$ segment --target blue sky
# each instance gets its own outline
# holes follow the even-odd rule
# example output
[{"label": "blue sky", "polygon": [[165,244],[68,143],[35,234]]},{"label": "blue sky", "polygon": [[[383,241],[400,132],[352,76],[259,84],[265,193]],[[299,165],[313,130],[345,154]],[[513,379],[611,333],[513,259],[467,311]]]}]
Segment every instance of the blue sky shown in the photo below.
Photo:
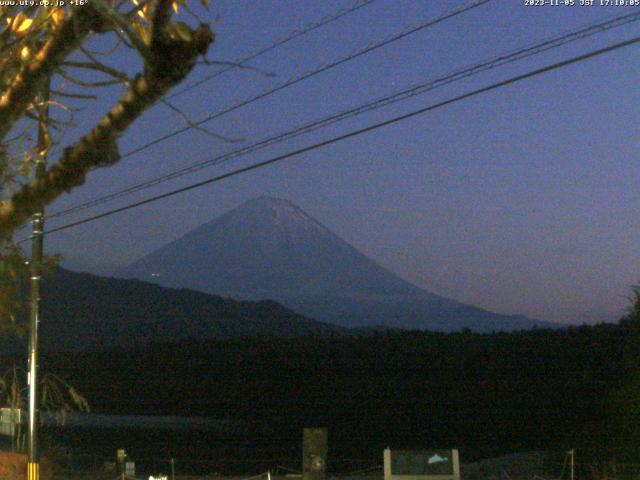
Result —
[{"label": "blue sky", "polygon": [[[47,237],[46,250],[63,254],[67,266],[103,274],[128,263],[248,199],[262,194],[288,198],[382,265],[429,291],[502,313],[519,313],[545,319],[578,323],[617,319],[628,304],[629,286],[640,279],[640,201],[638,191],[640,48],[630,47],[500,89],[301,156],[289,161]],[[251,142],[505,52],[632,10],[613,6],[529,7],[523,1],[496,0],[296,85],[207,124],[213,132]],[[468,2],[436,0],[376,0],[371,4],[257,59],[250,64],[277,75],[271,78],[249,70],[232,70],[172,100],[195,120]],[[634,23],[473,77],[214,168],[210,168],[95,209],[49,222],[52,227],[313,143],[635,35],[639,26]],[[212,60],[234,61],[353,3],[349,1],[273,0],[216,0],[210,9],[217,37],[209,56]],[[92,172],[86,184],[47,209],[54,212],[160,174],[240,147],[192,130],[123,160],[117,166]],[[183,119],[162,105],[150,110],[120,141],[124,152],[185,124]],[[78,115],[78,124],[89,125],[114,98]],[[218,67],[200,66],[185,84],[208,75]],[[131,59],[124,55],[113,61],[133,69]],[[77,128],[68,138],[83,132]]]}]

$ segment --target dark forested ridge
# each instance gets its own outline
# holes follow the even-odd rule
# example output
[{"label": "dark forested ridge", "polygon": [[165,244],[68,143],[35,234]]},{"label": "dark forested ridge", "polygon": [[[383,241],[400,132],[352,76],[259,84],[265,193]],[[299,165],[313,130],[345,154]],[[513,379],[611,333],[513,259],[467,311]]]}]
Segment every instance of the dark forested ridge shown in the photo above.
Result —
[{"label": "dark forested ridge", "polygon": [[74,272],[59,268],[52,277],[45,279],[42,309],[41,342],[43,349],[75,349],[103,347],[129,346],[150,341],[168,341],[209,338],[227,338],[256,335],[265,336],[292,337],[309,334],[322,335],[343,330],[339,327],[316,321],[300,315],[273,301],[248,302],[236,300],[184,289],[171,289],[140,281],[105,278],[89,274]]},{"label": "dark forested ridge", "polygon": [[458,446],[469,459],[516,451],[577,447],[596,455],[625,453],[617,447],[616,439],[634,440],[637,434],[612,427],[625,424],[616,405],[623,405],[626,417],[638,418],[638,400],[628,400],[628,392],[640,391],[633,379],[638,366],[634,352],[640,350],[635,325],[603,325],[497,334],[401,332],[374,332],[360,337],[346,336],[305,337],[294,339],[259,338],[153,344],[141,348],[92,352],[50,353],[43,359],[42,366],[70,379],[90,400],[96,411],[122,413],[206,415],[244,420],[251,426],[243,435],[298,443],[301,427],[325,424],[330,429],[332,451],[345,455],[378,459],[381,449],[389,445],[397,447]]}]

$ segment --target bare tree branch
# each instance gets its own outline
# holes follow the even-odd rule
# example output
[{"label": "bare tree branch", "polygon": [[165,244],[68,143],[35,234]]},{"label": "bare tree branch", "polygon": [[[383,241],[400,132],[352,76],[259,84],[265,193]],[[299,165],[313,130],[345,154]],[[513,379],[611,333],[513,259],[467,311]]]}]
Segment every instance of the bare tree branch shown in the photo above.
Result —
[{"label": "bare tree branch", "polygon": [[239,143],[245,140],[242,138],[232,138],[221,135],[205,128],[195,122],[183,111],[166,99],[162,98],[163,99],[158,100],[165,105],[170,109],[179,115],[185,122],[188,126],[207,135],[222,141],[229,143]]},{"label": "bare tree branch", "polygon": [[71,83],[81,87],[90,88],[102,87],[115,85],[124,83],[122,80],[116,80],[96,81],[88,82],[77,78],[66,73],[63,69],[59,69],[57,72],[60,76]]},{"label": "bare tree branch", "polygon": [[60,159],[46,173],[42,178],[25,185],[0,207],[0,239],[7,238],[35,212],[62,194],[83,183],[88,172],[93,168],[110,165],[118,161],[117,139],[144,111],[162,98],[171,87],[182,81],[194,67],[198,56],[204,55],[215,38],[211,30],[206,24],[190,32],[189,39],[171,37],[166,30],[170,15],[170,0],[159,0],[154,15],[154,21],[158,20],[158,28],[154,28],[150,49],[151,61],[145,62],[144,72],[136,77],[120,100],[98,123],[95,127],[75,144],[65,149]]},{"label": "bare tree branch", "polygon": [[94,100],[98,98],[97,95],[86,94],[82,94],[66,92],[53,89],[52,88],[51,93],[51,94],[56,96],[68,98]]},{"label": "bare tree branch", "polygon": [[152,61],[150,49],[139,34],[133,27],[130,21],[114,9],[104,0],[92,0],[92,4],[97,11],[106,19],[114,24],[124,32],[129,40],[145,61]]},{"label": "bare tree branch", "polygon": [[64,61],[63,66],[76,68],[81,69],[98,71],[105,74],[109,75],[114,78],[118,79],[122,82],[129,83],[131,80],[127,74],[94,59],[90,62]]},{"label": "bare tree branch", "polygon": [[89,33],[96,25],[95,15],[92,14],[93,10],[89,4],[81,9],[76,9],[73,15],[66,19],[56,31],[52,33],[44,45],[38,52],[33,60],[25,65],[9,87],[0,97],[0,139],[4,138],[18,119],[22,116],[28,106],[54,71],[71,52],[77,49],[80,44]]}]

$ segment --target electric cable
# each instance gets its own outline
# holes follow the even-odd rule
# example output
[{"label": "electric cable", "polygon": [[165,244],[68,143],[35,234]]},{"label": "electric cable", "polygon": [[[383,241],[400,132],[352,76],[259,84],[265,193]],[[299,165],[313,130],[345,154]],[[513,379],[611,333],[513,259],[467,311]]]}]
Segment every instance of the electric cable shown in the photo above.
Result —
[{"label": "electric cable", "polygon": [[[65,230],[163,199],[254,170],[330,145],[385,127],[461,101],[482,94],[549,72],[626,47],[640,43],[640,35],[633,38],[560,61],[492,84],[407,113],[320,142],[244,167],[155,196],[70,223],[45,231],[41,234],[46,235]],[[31,237],[28,237],[17,243],[22,243]]]},{"label": "electric cable", "polygon": [[428,20],[406,30],[400,32],[384,40],[347,55],[287,81],[275,87],[271,88],[210,115],[200,120],[161,136],[123,154],[120,159],[129,157],[157,144],[218,118],[271,95],[329,70],[350,61],[395,42],[413,34],[486,4],[493,0],[477,0],[470,4],[450,11],[435,18]]},{"label": "electric cable", "polygon": [[170,99],[183,94],[231,70],[242,66],[248,62],[291,41],[339,19],[362,8],[371,4],[377,0],[365,0],[355,4],[351,7],[340,10],[334,14],[326,17],[300,30],[295,30],[283,38],[269,45],[234,62],[234,65],[230,65],[186,86],[182,89],[175,92],[164,98]]},{"label": "electric cable", "polygon": [[640,11],[632,14],[619,16],[538,43],[502,54],[428,81],[333,115],[305,124],[294,129],[259,141],[228,153],[187,166],[106,195],[89,200],[85,202],[54,213],[44,218],[49,219],[56,218],[99,205],[211,166],[216,165],[284,141],[325,127],[329,125],[427,92],[440,87],[497,67],[539,54],[553,48],[557,48],[571,42],[591,36],[606,30],[640,20]]},{"label": "electric cable", "polygon": [[[280,40],[244,57],[221,69],[191,84],[184,87],[183,89],[163,97],[164,100],[169,100],[189,91],[233,69],[245,66],[246,62],[250,61],[291,41],[307,34],[319,28],[329,24],[343,17],[375,2],[377,0],[363,0],[350,7],[342,9],[337,12],[307,26],[300,30],[294,30]],[[160,102],[150,107],[152,108],[160,104]],[[56,148],[55,153],[59,152],[60,148]]]}]

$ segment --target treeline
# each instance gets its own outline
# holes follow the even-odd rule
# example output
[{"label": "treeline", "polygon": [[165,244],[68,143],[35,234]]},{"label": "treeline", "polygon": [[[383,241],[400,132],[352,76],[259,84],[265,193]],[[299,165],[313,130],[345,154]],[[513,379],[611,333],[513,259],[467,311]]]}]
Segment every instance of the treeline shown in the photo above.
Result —
[{"label": "treeline", "polygon": [[578,448],[592,460],[617,458],[621,463],[637,454],[635,425],[640,417],[640,341],[635,321],[621,325],[606,324],[555,330],[537,330],[511,333],[475,334],[468,332],[445,334],[418,332],[374,332],[361,336],[305,337],[296,339],[250,338],[221,341],[193,341],[170,344],[151,344],[134,349],[46,354],[41,365],[68,380],[90,400],[95,411],[132,414],[204,415],[243,420],[249,427],[242,432],[243,438],[298,445],[303,426],[327,426],[330,430],[332,452],[379,461],[380,451],[388,445],[397,448],[460,447],[466,460],[519,451]]}]

